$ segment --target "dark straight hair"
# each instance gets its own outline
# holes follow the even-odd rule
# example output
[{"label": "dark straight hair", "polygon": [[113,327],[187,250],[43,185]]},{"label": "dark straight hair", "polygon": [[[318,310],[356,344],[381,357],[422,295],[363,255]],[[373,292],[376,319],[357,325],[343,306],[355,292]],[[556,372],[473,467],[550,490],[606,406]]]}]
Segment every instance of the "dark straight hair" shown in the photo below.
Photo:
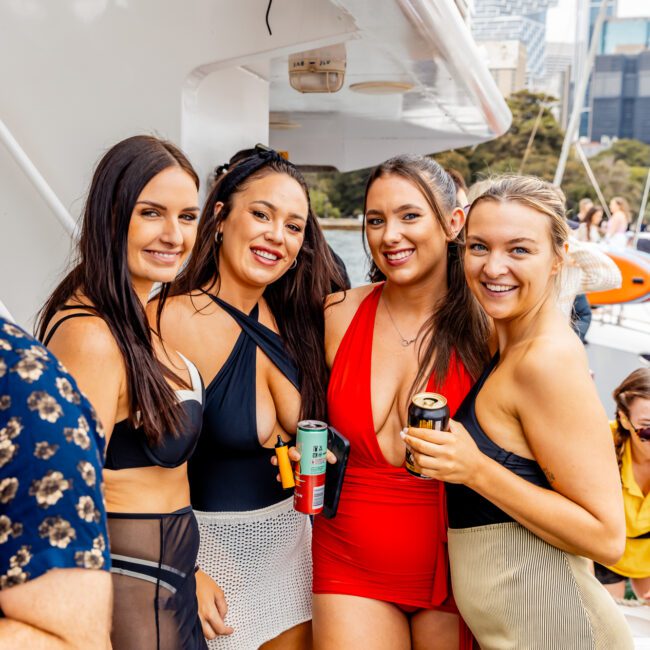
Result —
[{"label": "dark straight hair", "polygon": [[[299,369],[301,404],[301,418],[326,418],[326,391],[328,372],[324,350],[324,300],[334,286],[343,287],[344,282],[310,204],[308,187],[304,178],[294,165],[283,159],[275,151],[268,155],[252,150],[238,153],[231,161],[227,172],[218,176],[205,203],[198,228],[197,241],[189,262],[172,285],[165,285],[161,291],[158,309],[158,326],[160,330],[160,317],[167,297],[203,290],[219,289],[219,252],[222,244],[215,241],[215,234],[220,223],[227,219],[232,209],[234,197],[257,180],[271,174],[284,174],[295,180],[302,188],[308,203],[308,216],[304,232],[304,237],[295,268],[289,269],[276,281],[267,286],[263,294],[274,317],[288,353]],[[243,166],[254,166],[256,170],[242,178]],[[217,216],[214,208],[219,201],[224,205]]]},{"label": "dark straight hair", "polygon": [[[366,226],[365,217],[368,193],[374,181],[380,178],[393,175],[401,177],[413,183],[423,195],[446,236],[451,239],[447,246],[447,292],[435,304],[431,315],[421,330],[422,337],[418,352],[419,369],[413,384],[414,392],[425,386],[428,373],[433,372],[439,384],[445,382],[454,350],[474,380],[480,375],[489,357],[487,341],[490,333],[488,319],[471,292],[465,280],[461,251],[464,243],[462,230],[454,240],[446,218],[457,206],[456,189],[453,179],[439,164],[429,157],[413,155],[400,155],[387,160],[372,171],[366,186],[364,202],[364,235]],[[372,260],[368,277],[373,283],[387,279]]]},{"label": "dark straight hair", "polygon": [[77,263],[54,291],[40,312],[37,323],[38,336],[42,341],[53,317],[67,302],[80,293],[92,304],[87,307],[107,324],[123,356],[127,375],[130,425],[142,426],[148,441],[155,445],[165,432],[178,434],[180,425],[175,393],[165,378],[186,384],[157,359],[153,350],[151,334],[144,308],[134,290],[127,262],[129,222],[138,197],[149,181],[165,169],[176,166],[184,170],[199,188],[198,176],[185,155],[172,143],[150,136],[141,135],[128,138],[113,146],[101,159],[95,171],[84,209],[81,233],[76,250]]}]

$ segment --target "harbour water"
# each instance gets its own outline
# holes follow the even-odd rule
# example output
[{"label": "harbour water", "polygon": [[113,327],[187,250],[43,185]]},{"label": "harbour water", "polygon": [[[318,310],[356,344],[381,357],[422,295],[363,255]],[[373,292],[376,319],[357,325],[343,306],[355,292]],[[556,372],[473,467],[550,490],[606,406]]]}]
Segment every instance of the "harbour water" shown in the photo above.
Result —
[{"label": "harbour water", "polygon": [[343,260],[345,264],[353,287],[367,283],[368,259],[363,247],[362,240],[363,236],[361,230],[335,230],[333,229],[324,231],[327,240],[332,248]]}]

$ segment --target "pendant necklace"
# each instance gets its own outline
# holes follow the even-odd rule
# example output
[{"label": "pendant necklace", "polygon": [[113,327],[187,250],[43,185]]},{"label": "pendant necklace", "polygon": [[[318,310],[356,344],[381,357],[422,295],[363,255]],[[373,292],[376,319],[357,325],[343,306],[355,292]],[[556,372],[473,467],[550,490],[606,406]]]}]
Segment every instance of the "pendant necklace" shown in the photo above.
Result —
[{"label": "pendant necklace", "polygon": [[387,312],[392,324],[396,331],[401,341],[401,345],[404,347],[407,347],[414,343],[417,338],[417,336],[411,339],[408,339],[403,336],[400,331],[396,324],[388,307],[386,300],[384,298],[383,302]]}]

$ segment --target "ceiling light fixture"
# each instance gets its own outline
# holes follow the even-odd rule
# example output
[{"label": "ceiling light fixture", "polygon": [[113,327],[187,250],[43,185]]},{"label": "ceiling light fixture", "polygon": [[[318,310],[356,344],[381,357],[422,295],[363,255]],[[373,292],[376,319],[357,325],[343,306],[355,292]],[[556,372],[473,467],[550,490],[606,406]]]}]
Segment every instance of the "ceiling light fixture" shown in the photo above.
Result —
[{"label": "ceiling light fixture", "polygon": [[374,95],[384,95],[405,93],[410,91],[416,86],[412,83],[406,82],[378,80],[380,81],[369,81],[350,84],[349,89],[355,92]]},{"label": "ceiling light fixture", "polygon": [[341,89],[344,81],[346,65],[346,52],[344,43],[328,47],[302,52],[290,55],[289,60],[289,79],[291,87],[302,93],[334,93]]}]

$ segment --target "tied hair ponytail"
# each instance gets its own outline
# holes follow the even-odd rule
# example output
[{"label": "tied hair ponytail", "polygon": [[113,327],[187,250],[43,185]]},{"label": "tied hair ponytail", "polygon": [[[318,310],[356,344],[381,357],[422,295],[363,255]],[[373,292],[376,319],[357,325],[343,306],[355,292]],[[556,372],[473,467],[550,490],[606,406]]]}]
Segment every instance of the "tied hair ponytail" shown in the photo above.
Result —
[{"label": "tied hair ponytail", "polygon": [[[411,391],[416,392],[424,387],[430,373],[434,374],[438,386],[445,382],[453,356],[457,357],[475,380],[480,375],[489,359],[487,343],[489,335],[489,326],[487,318],[471,292],[465,280],[461,253],[464,245],[463,230],[454,239],[446,218],[457,206],[456,189],[453,179],[436,161],[429,157],[413,155],[400,155],[386,161],[372,171],[365,190],[363,231],[365,248],[366,209],[368,193],[373,182],[379,178],[394,175],[404,178],[417,187],[426,200],[442,230],[449,239],[447,247],[447,291],[434,306],[431,315],[423,325],[418,352],[419,366]],[[372,260],[368,277],[373,283],[387,279]]]},{"label": "tied hair ponytail", "polygon": [[134,136],[114,145],[101,159],[94,173],[84,210],[81,233],[76,252],[77,263],[51,295],[39,313],[36,329],[38,338],[43,340],[51,321],[63,306],[82,294],[90,304],[78,306],[87,309],[106,323],[122,355],[126,368],[130,425],[135,428],[142,426],[149,445],[159,444],[164,434],[178,435],[181,426],[175,393],[166,378],[186,387],[188,383],[155,358],[151,333],[144,308],[134,290],[127,263],[129,223],[137,198],[150,180],[165,169],[176,166],[185,171],[199,187],[198,176],[183,153],[171,143],[151,136]]},{"label": "tied hair ponytail", "polygon": [[640,368],[631,373],[613,392],[612,395],[616,405],[616,427],[614,433],[614,442],[619,471],[622,466],[622,460],[625,448],[625,443],[629,440],[631,433],[628,429],[624,427],[621,421],[621,413],[625,416],[629,423],[630,413],[629,409],[632,403],[637,398],[650,400],[650,368]]}]

